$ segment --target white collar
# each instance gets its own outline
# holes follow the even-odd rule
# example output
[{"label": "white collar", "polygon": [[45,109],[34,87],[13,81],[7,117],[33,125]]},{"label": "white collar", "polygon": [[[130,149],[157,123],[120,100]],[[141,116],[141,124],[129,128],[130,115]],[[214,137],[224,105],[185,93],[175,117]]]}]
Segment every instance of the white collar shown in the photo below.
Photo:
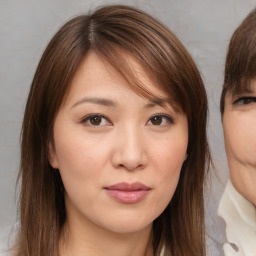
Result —
[{"label": "white collar", "polygon": [[[226,232],[228,243],[225,243],[223,247],[226,256],[232,255],[247,256],[256,256],[256,210],[254,206],[239,193],[236,190],[233,186],[230,179],[227,184],[223,195],[220,202],[218,211],[218,215],[222,217],[226,223]],[[238,250],[237,252],[236,247]]]}]

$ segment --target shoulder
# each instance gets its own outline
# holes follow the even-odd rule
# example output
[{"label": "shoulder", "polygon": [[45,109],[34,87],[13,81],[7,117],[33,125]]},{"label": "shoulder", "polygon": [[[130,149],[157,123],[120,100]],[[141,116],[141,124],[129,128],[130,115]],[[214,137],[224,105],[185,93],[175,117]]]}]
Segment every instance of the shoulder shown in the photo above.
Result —
[{"label": "shoulder", "polygon": [[18,229],[18,224],[15,224],[15,225],[2,228],[1,227],[0,234],[0,256],[15,256],[15,252],[12,250],[10,249],[14,246],[17,235]]},{"label": "shoulder", "polygon": [[220,202],[218,211],[218,215],[223,218],[226,224],[226,234],[228,242],[224,244],[223,248],[226,256],[254,256],[256,249],[256,211],[255,207],[238,192],[236,190],[233,186],[230,179],[227,184],[223,195]]}]

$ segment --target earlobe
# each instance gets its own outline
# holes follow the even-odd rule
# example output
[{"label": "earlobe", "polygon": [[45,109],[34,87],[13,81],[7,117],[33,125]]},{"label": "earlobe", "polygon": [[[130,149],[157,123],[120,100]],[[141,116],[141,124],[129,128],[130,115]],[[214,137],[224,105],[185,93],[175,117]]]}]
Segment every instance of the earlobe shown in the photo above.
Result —
[{"label": "earlobe", "polygon": [[54,146],[51,141],[48,146],[48,159],[49,163],[53,169],[58,169],[58,163],[56,154]]}]

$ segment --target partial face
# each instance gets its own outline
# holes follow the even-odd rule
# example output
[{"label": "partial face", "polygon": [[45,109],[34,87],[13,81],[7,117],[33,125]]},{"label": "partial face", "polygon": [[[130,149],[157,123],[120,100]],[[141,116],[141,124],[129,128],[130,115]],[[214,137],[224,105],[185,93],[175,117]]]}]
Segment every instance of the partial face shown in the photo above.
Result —
[{"label": "partial face", "polygon": [[64,104],[59,111],[54,124],[54,145],[50,145],[49,159],[52,166],[59,169],[65,189],[65,196],[67,215],[67,221],[79,225],[89,223],[105,230],[124,233],[138,231],[150,227],[152,221],[162,213],[170,201],[175,191],[184,159],[185,161],[188,139],[188,128],[186,116],[177,112],[169,105],[165,108],[157,104],[159,97],[166,98],[166,94],[160,91],[145,74],[137,63],[128,58],[144,84],[155,97],[155,103],[141,97],[130,89],[122,77],[93,53],[91,53],[84,60],[74,77],[68,97]]},{"label": "partial face", "polygon": [[233,184],[237,191],[241,193],[246,198],[256,206],[256,81],[254,81],[251,86],[251,92],[236,96],[229,95],[228,93],[225,99],[225,108],[223,118],[223,123],[226,151],[230,172],[230,177]]}]

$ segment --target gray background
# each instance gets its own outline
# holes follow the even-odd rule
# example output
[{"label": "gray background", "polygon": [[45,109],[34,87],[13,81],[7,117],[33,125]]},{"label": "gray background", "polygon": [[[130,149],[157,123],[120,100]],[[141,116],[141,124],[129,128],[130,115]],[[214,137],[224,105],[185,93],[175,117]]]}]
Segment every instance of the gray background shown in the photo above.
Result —
[{"label": "gray background", "polygon": [[223,71],[227,45],[234,30],[251,9],[256,7],[256,0],[133,0],[121,1],[65,0],[46,0],[42,1],[14,0],[0,0],[0,231],[3,226],[10,225],[16,220],[16,204],[15,185],[19,161],[19,137],[25,103],[30,84],[38,62],[47,43],[59,27],[67,20],[76,15],[103,4],[112,3],[121,3],[134,5],[152,14],[168,26],[180,39],[192,54],[202,74],[209,97],[210,118],[208,132],[216,170],[211,173],[206,188],[206,206],[207,242],[209,255],[222,255],[220,244],[225,240],[223,231],[224,226],[221,220],[216,216],[217,206],[228,176],[219,111],[219,100],[223,78]]}]

